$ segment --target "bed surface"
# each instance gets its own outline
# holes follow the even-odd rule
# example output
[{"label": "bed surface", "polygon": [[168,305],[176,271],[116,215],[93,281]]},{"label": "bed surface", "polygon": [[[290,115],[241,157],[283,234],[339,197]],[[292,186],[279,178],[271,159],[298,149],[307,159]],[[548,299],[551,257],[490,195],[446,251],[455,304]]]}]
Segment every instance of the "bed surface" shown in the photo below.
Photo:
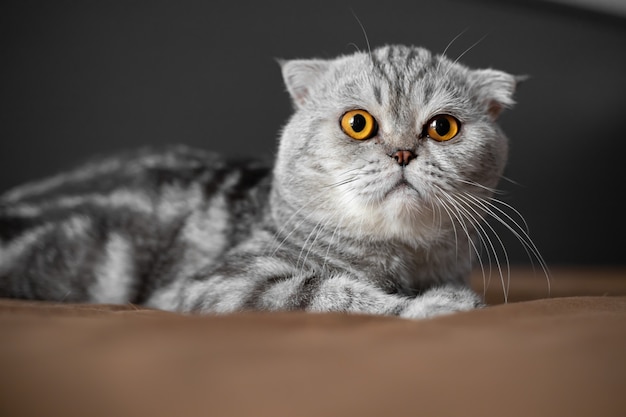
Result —
[{"label": "bed surface", "polygon": [[[509,304],[501,304],[502,290],[492,280],[485,295],[492,305],[484,309],[421,321],[411,321],[388,317],[350,316],[340,314],[250,313],[216,317],[187,316],[130,306],[66,305],[0,299],[0,416],[123,416],[130,415],[171,416],[453,416],[626,416],[626,293],[625,270],[596,269],[553,270],[551,298],[546,298],[545,278],[526,269],[513,270]],[[474,286],[482,288],[482,277],[477,273]]]}]

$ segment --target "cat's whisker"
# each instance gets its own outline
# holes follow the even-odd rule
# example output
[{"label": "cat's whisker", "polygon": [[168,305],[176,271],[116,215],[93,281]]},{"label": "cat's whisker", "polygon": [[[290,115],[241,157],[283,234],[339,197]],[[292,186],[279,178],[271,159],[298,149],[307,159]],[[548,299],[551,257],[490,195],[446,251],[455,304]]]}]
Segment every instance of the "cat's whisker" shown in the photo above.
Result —
[{"label": "cat's whisker", "polygon": [[[305,269],[307,266],[307,261],[312,251],[316,248],[316,244],[318,240],[322,233],[327,230],[327,226],[334,220],[334,216],[329,214],[323,217],[313,228],[309,234],[305,242],[302,246],[302,251],[301,249],[300,255],[296,264],[296,268],[300,267],[300,274],[304,273]],[[302,254],[308,245],[308,248],[300,266],[300,259],[302,258]],[[313,235],[315,235],[312,241],[308,242]],[[327,255],[330,248],[330,244],[327,249]],[[337,227],[333,233],[333,234],[337,231]]]},{"label": "cat's whisker", "polygon": [[[467,235],[468,231],[465,224],[464,220],[460,215],[458,211],[454,205],[442,201],[442,204],[449,209],[452,214],[461,228],[462,231]],[[458,261],[459,256],[458,254],[459,246],[459,241],[457,233],[455,229],[455,256]],[[453,227],[455,227],[453,221]]]},{"label": "cat's whisker", "polygon": [[[436,230],[441,230],[442,228],[442,221],[441,217],[442,215],[441,210],[439,206],[434,203],[436,202],[432,199],[429,199],[432,215],[432,222],[431,227]],[[435,223],[439,223],[438,225]]]},{"label": "cat's whisker", "polygon": [[[458,256],[458,235],[454,219],[456,218],[460,226],[463,227],[463,223],[461,219],[459,219],[457,215],[452,212],[444,200],[442,200],[438,195],[433,196],[438,200],[440,206],[445,210],[448,215],[450,219],[453,230],[455,245],[454,243],[456,259]],[[438,189],[442,192],[442,195],[446,196],[442,189]]]},{"label": "cat's whisker", "polygon": [[[323,225],[319,228],[317,233],[313,241],[309,247],[309,249],[303,261],[303,269],[306,264],[306,262],[310,254],[319,238],[322,231],[326,231],[329,224],[333,221],[333,217],[332,216],[328,216]],[[338,230],[335,227],[334,231]],[[328,247],[330,248],[330,244]]]},{"label": "cat's whisker", "polygon": [[332,184],[330,184],[326,187],[331,188],[338,188],[356,181],[358,180],[358,177],[354,177],[346,179],[345,179]]},{"label": "cat's whisker", "polygon": [[465,55],[475,47],[481,43],[487,36],[487,34],[485,34],[479,39],[475,42],[469,47],[460,54],[453,62],[453,64],[455,64]]},{"label": "cat's whisker", "polygon": [[514,185],[518,186],[522,186],[522,184],[508,177],[504,176],[501,177],[501,178],[506,181]]},{"label": "cat's whisker", "polygon": [[[527,253],[531,262],[534,266],[533,257],[538,261],[547,281],[548,293],[551,293],[550,273],[545,260],[525,229],[508,214],[494,204],[469,194],[467,195],[476,201],[488,215],[501,224],[515,236]],[[507,207],[511,206],[498,200],[492,200],[502,203]],[[513,209],[518,214],[521,218],[521,214]]]},{"label": "cat's whisker", "polygon": [[[444,50],[440,55],[444,59],[448,50],[457,39],[467,32],[468,28],[465,28],[465,29],[456,35],[447,45]],[[436,72],[439,72],[440,67],[441,63],[444,60],[439,60],[437,65]]]},{"label": "cat's whisker", "polygon": [[529,226],[522,214],[519,211],[509,204],[496,198],[491,197],[487,200],[482,199],[483,203],[487,204],[500,212],[508,218],[513,222],[517,224],[517,222],[504,212],[500,209],[496,207],[495,202],[502,205],[513,212],[520,219],[524,226],[523,230],[529,235]]},{"label": "cat's whisker", "polygon": [[[326,219],[328,217],[324,217],[318,221],[315,225],[309,232],[303,244],[296,262],[296,269],[300,267],[300,262],[305,251],[307,251],[303,262],[302,266],[301,271],[304,269],[305,263],[310,251],[314,244],[320,231],[319,229],[321,225]],[[311,238],[315,233],[316,236],[311,243],[308,250],[307,247]]]},{"label": "cat's whisker", "polygon": [[460,59],[470,51],[484,40],[487,36],[488,35],[483,35],[480,39],[475,42],[461,53],[453,62],[452,65],[450,65],[448,69],[444,75],[444,77],[447,77],[449,73],[456,65]]},{"label": "cat's whisker", "polygon": [[[484,289],[486,290],[487,285],[493,272],[492,267],[494,262],[499,266],[499,260],[493,244],[487,232],[482,225],[482,216],[478,215],[478,218],[473,216],[465,209],[464,209],[465,215],[473,226],[475,231],[477,232],[477,236],[480,242],[481,247],[485,249],[489,270],[487,276],[484,267],[484,264],[479,247],[474,246],[474,251],[479,261],[483,277],[483,282],[485,285]],[[463,206],[461,202],[456,201],[450,194],[449,197],[459,208],[463,208]]]},{"label": "cat's whisker", "polygon": [[[529,227],[524,217],[519,211],[509,204],[503,201],[493,197],[480,197],[474,194],[467,192],[466,196],[476,201],[487,214],[505,226],[521,243],[534,267],[534,258],[538,261],[547,279],[548,290],[550,293],[550,275],[545,261],[534,243],[530,238]],[[487,190],[494,194],[505,194],[504,192],[489,188],[475,182],[460,179],[458,181]],[[509,210],[520,220],[523,226],[510,215],[496,205],[500,205]],[[495,212],[500,213],[497,216]],[[501,177],[507,179],[509,178]]]},{"label": "cat's whisker", "polygon": [[[467,219],[473,227],[473,230],[477,231],[478,237],[483,247],[488,248],[489,246],[485,239],[488,239],[488,235],[485,232],[485,230],[480,228],[480,222],[467,215],[467,211],[462,210],[459,202],[455,200],[453,196],[439,187],[436,187],[442,195],[446,197],[450,205],[454,207],[459,216]],[[475,244],[468,230],[467,234],[470,244],[474,251],[480,264],[483,275],[483,281],[485,281],[485,272],[482,257],[479,249]],[[491,254],[488,250],[486,253],[488,258],[489,266],[489,274],[491,274]]]},{"label": "cat's whisker", "polygon": [[[341,173],[339,177],[341,178],[339,181],[326,185],[327,188],[337,188],[342,186],[353,182],[359,179],[358,175],[362,173],[363,167],[356,167]],[[347,178],[342,178],[348,175],[352,175],[352,176]],[[357,173],[357,175],[353,175],[353,174]]]},{"label": "cat's whisker", "polygon": [[[522,215],[508,204],[496,199],[490,199],[491,201],[479,198],[468,193],[468,196],[476,201],[476,204],[480,205],[486,213],[503,225],[517,237],[523,245],[532,262],[533,255],[542,263],[542,258],[538,250],[530,238],[528,231],[528,226]],[[508,214],[494,204],[493,202],[497,202],[514,211],[520,218],[524,224],[524,228]],[[494,210],[501,214],[499,215],[494,212]],[[511,224],[506,221],[507,219]]]},{"label": "cat's whisker", "polygon": [[361,29],[366,42],[367,47],[369,56],[372,57],[372,52],[371,47],[367,33],[364,26],[359,18],[356,14],[352,8],[351,10],[350,10],[353,16],[359,25]]},{"label": "cat's whisker", "polygon": [[[487,222],[483,222],[481,221],[484,215],[475,208],[476,204],[474,201],[467,199],[466,195],[460,194],[457,197],[462,200],[468,208],[465,209],[474,220],[478,228],[482,231],[489,242],[492,251],[493,251],[500,276],[504,295],[504,302],[507,304],[511,277],[510,262],[508,252],[501,238],[492,226]],[[485,224],[497,240],[504,256],[507,270],[507,274],[506,285],[504,278],[499,259],[495,247],[488,234],[486,229],[481,224]],[[470,209],[477,217],[476,219],[469,211]],[[482,209],[479,205],[478,207]]]},{"label": "cat's whisker", "polygon": [[322,265],[322,271],[325,271],[326,266],[328,262],[330,251],[331,248],[334,242],[334,240],[339,229],[343,223],[345,217],[344,213],[339,219],[334,229],[330,239],[328,243],[327,249],[324,257],[324,261]]},{"label": "cat's whisker", "polygon": [[[475,253],[480,265],[483,276],[484,285],[486,280],[485,273],[484,264],[478,248],[474,242],[469,231],[467,227],[463,221],[463,228],[468,238],[469,244],[471,248]],[[467,217],[467,215],[462,215],[461,211],[459,211],[459,203],[448,193],[439,187],[436,187],[443,196],[448,200],[450,205],[454,207],[460,217]],[[479,227],[478,231],[478,235],[481,242],[482,242],[483,246],[487,247],[487,243],[485,242],[485,238],[489,239],[479,222],[478,223],[475,219],[467,218],[474,227],[475,231],[477,226]],[[487,253],[490,267],[491,269],[491,257],[488,250]],[[490,268],[489,274],[491,274],[491,270]],[[484,233],[485,237],[482,237]]]},{"label": "cat's whisker", "polygon": [[[369,198],[365,200],[365,202],[364,207],[366,211],[368,211],[370,206],[374,206],[374,200],[373,198]],[[360,219],[358,227],[358,232],[359,234],[363,234],[365,218],[362,216]]]},{"label": "cat's whisker", "polygon": [[[268,255],[273,258],[276,254],[284,244],[284,243],[288,241],[294,233],[300,229],[300,226],[306,222],[310,216],[307,216],[302,219],[293,227],[292,227],[290,232],[283,237],[283,238],[274,249],[271,254]],[[285,230],[288,223],[287,221],[281,230]],[[276,233],[276,237],[280,236],[280,233]],[[274,240],[272,243],[276,242]],[[272,248],[270,247],[268,250]]]},{"label": "cat's whisker", "polygon": [[[291,215],[284,223],[280,229],[276,232],[275,236],[276,238],[282,234],[287,228],[290,223],[306,208],[314,201],[316,200],[316,198],[312,198],[306,202]],[[301,225],[310,217],[307,215],[301,220],[292,229],[280,242],[272,252],[269,256],[273,257],[284,243],[291,237],[294,232],[298,230]],[[267,250],[271,250],[271,245]],[[275,243],[275,240],[271,241]]]},{"label": "cat's whisker", "polygon": [[506,194],[506,192],[493,188],[486,186],[474,181],[467,180],[460,178],[458,178],[454,180],[456,181],[473,186],[484,190],[490,192],[488,193],[499,195]]},{"label": "cat's whisker", "polygon": [[435,205],[433,200],[433,205],[435,206],[437,210],[439,223],[438,226],[438,230],[441,230],[443,227],[443,215],[442,210],[440,205]]},{"label": "cat's whisker", "polygon": [[361,53],[361,51],[357,44],[353,42],[351,42],[346,45],[349,47],[353,47],[357,53]]}]

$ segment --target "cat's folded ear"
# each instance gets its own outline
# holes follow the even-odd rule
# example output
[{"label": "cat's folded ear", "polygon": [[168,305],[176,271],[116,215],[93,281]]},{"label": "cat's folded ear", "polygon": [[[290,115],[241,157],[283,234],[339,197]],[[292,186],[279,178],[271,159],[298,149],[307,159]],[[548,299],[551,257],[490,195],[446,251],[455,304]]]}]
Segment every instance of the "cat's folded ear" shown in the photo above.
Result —
[{"label": "cat's folded ear", "polygon": [[473,70],[469,79],[478,95],[479,99],[492,119],[496,120],[504,109],[511,108],[515,103],[513,97],[518,84],[528,78],[524,76],[514,76],[502,71],[490,69]]},{"label": "cat's folded ear", "polygon": [[322,76],[327,72],[329,65],[328,61],[322,60],[277,60],[282,70],[283,79],[289,93],[295,105],[299,107],[305,104],[309,97],[311,91]]}]

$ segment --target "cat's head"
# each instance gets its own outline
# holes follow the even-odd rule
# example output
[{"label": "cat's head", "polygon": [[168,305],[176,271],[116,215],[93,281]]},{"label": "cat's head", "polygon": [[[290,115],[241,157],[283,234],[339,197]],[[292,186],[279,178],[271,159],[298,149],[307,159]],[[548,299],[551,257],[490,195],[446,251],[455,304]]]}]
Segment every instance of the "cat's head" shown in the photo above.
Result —
[{"label": "cat's head", "polygon": [[360,52],[330,60],[295,60],[281,62],[284,80],[296,110],[283,130],[275,170],[275,194],[293,211],[298,210],[311,221],[332,230],[337,229],[354,236],[374,240],[397,239],[414,244],[439,238],[443,230],[452,230],[454,219],[480,217],[479,210],[472,214],[470,207],[481,207],[471,199],[490,196],[490,189],[496,186],[506,163],[507,141],[495,122],[501,110],[512,105],[516,80],[514,76],[495,70],[473,70],[421,48],[400,46],[386,46],[369,52]]}]

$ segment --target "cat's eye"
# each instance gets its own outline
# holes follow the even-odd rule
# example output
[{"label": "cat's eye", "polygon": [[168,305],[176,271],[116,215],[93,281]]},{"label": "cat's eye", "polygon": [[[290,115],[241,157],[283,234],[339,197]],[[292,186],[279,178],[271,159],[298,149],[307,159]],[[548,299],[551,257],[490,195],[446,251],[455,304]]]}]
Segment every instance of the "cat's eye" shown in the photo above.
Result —
[{"label": "cat's eye", "polygon": [[425,132],[427,136],[437,141],[447,141],[453,139],[458,133],[460,129],[460,122],[452,116],[446,114],[442,114],[431,118],[425,127]]},{"label": "cat's eye", "polygon": [[351,138],[357,140],[362,140],[369,139],[376,135],[378,128],[377,122],[371,114],[364,110],[352,110],[343,115],[340,120],[340,125],[343,131]]}]

